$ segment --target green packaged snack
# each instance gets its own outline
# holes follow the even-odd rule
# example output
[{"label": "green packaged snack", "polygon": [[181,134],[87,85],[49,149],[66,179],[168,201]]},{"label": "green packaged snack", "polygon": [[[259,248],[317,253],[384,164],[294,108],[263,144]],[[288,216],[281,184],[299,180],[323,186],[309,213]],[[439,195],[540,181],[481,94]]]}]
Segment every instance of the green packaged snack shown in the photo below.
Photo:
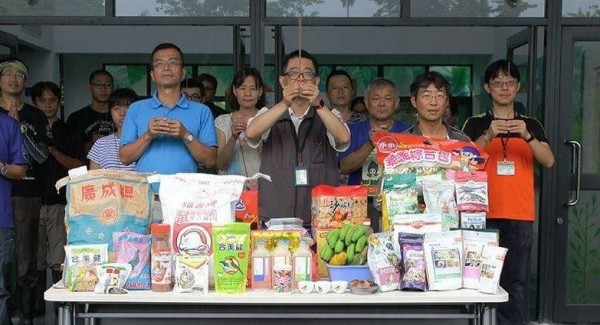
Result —
[{"label": "green packaged snack", "polygon": [[226,224],[213,226],[213,238],[214,244],[213,248],[214,260],[214,268],[215,290],[218,293],[241,293],[245,292],[247,284],[247,277],[250,247],[250,224],[246,223],[228,223]]}]

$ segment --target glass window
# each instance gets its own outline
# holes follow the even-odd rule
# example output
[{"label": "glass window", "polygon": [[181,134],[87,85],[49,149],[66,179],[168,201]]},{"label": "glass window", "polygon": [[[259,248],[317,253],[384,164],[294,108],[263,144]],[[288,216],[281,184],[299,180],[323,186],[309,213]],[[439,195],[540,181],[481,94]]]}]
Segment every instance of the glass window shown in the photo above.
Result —
[{"label": "glass window", "polygon": [[355,96],[364,96],[366,89],[368,85],[373,79],[377,78],[377,66],[336,66],[336,70],[343,70],[347,72],[352,78],[355,90]]},{"label": "glass window", "polygon": [[451,86],[452,97],[471,97],[471,66],[430,66],[430,71],[435,71],[440,73],[447,79]]},{"label": "glass window", "polygon": [[114,89],[123,88],[130,88],[136,92],[138,96],[145,96],[149,95],[148,90],[148,69],[146,65],[141,64],[119,65],[111,65],[113,64],[103,67],[114,77]]},{"label": "glass window", "polygon": [[396,86],[400,97],[410,97],[410,84],[413,82],[414,78],[420,74],[425,72],[425,66],[384,66],[384,73],[383,77],[393,82]]},{"label": "glass window", "polygon": [[209,1],[170,0],[169,0],[116,0],[115,8],[116,16],[163,16],[186,17],[249,17],[249,0],[231,0]]},{"label": "glass window", "polygon": [[563,0],[562,5],[562,13],[563,17],[600,17],[600,3],[596,0]]},{"label": "glass window", "polygon": [[105,0],[31,0],[27,1],[23,0],[2,0],[0,3],[0,16],[105,16]]},{"label": "glass window", "polygon": [[411,17],[545,17],[545,0],[504,0],[484,1],[462,0],[412,0],[410,4],[410,13]]},{"label": "glass window", "polygon": [[374,1],[372,0],[345,0],[339,1],[307,0],[302,1],[292,0],[267,0],[267,16],[272,17],[299,17],[300,15],[306,17],[400,17],[401,0]]}]

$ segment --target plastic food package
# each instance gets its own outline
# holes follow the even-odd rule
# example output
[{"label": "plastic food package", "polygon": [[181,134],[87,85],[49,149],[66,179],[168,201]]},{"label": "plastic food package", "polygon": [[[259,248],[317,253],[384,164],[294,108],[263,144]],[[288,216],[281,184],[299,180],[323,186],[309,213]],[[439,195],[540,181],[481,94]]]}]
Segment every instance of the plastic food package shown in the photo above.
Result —
[{"label": "plastic food package", "polygon": [[208,255],[186,255],[180,254],[175,256],[175,281],[174,292],[179,293],[186,293],[193,292],[207,294],[209,285],[208,283],[209,279]]},{"label": "plastic food package", "polygon": [[458,210],[463,211],[475,212],[480,211],[488,212],[489,208],[488,192],[487,173],[482,171],[476,171],[474,172],[456,172],[455,176],[456,198]]},{"label": "plastic food package", "polygon": [[96,244],[94,245],[69,245],[65,246],[66,258],[65,268],[66,272],[65,281],[65,285],[69,291],[80,291],[93,292],[99,280],[97,266],[102,264],[108,262],[108,257],[107,244]]},{"label": "plastic food package", "polygon": [[236,221],[250,223],[252,231],[258,228],[259,215],[258,198],[258,191],[254,190],[246,190],[242,192],[239,200],[235,204],[235,217]]},{"label": "plastic food package", "polygon": [[484,293],[497,294],[499,290],[499,283],[504,261],[508,249],[502,247],[485,245],[482,252],[481,275],[479,283],[479,291]]},{"label": "plastic food package", "polygon": [[399,257],[395,252],[392,243],[392,232],[385,232],[381,233],[375,233],[370,235],[368,240],[369,244],[368,249],[368,264],[374,279],[374,281],[378,286],[380,291],[383,292],[391,291],[399,289],[400,276],[399,265]]},{"label": "plastic food package", "polygon": [[127,263],[108,263],[97,266],[97,273],[99,276],[99,280],[95,287],[94,292],[102,294],[113,294],[126,293],[123,288],[131,271],[131,265]]},{"label": "plastic food package", "polygon": [[124,286],[125,289],[134,290],[150,290],[151,286],[151,273],[150,261],[151,239],[151,235],[141,235],[130,232],[115,232],[113,236],[116,254],[116,263],[128,263],[132,267],[131,272]]},{"label": "plastic food package", "polygon": [[425,257],[429,290],[454,290],[462,287],[462,233],[459,229],[450,231],[437,233],[425,233],[424,240]]},{"label": "plastic food package", "polygon": [[474,229],[479,230],[486,229],[486,212],[460,212],[460,220],[462,229]]},{"label": "plastic food package", "polygon": [[402,215],[419,213],[418,204],[418,195],[416,187],[416,174],[385,174],[383,178],[382,211],[382,223],[381,228],[385,231],[391,230],[392,226],[392,219]]},{"label": "plastic food package", "polygon": [[434,232],[442,232],[442,214],[438,213],[424,213],[422,214],[413,214],[401,215],[392,220],[393,224],[393,246],[398,255],[401,255],[398,239],[398,234],[403,233],[422,234]]},{"label": "plastic food package", "polygon": [[340,228],[344,222],[350,222],[354,224],[361,224],[367,217],[367,190],[363,185],[355,186],[344,186],[334,187],[326,185],[318,185],[313,188],[311,192],[312,199],[311,218],[312,228],[317,229]]},{"label": "plastic food package", "polygon": [[215,242],[214,253],[214,273],[215,289],[217,293],[240,293],[245,292],[247,285],[248,268],[250,256],[250,225],[246,223],[231,223],[227,224],[213,226],[213,237]]},{"label": "plastic food package", "polygon": [[464,261],[463,270],[463,287],[471,289],[478,289],[481,270],[482,254],[483,247],[486,245],[493,246],[498,246],[499,236],[497,231],[480,231],[462,230],[463,240]]},{"label": "plastic food package", "polygon": [[416,234],[409,234],[401,233],[398,238],[401,252],[401,272],[400,290],[412,290],[427,291],[426,272],[423,245],[423,236]]},{"label": "plastic food package", "polygon": [[425,206],[425,212],[432,213],[438,213],[442,214],[442,226],[443,230],[448,230],[452,228],[458,228],[459,224],[459,216],[457,207],[454,196],[455,190],[455,186],[453,181],[445,181],[423,180],[422,183]]}]

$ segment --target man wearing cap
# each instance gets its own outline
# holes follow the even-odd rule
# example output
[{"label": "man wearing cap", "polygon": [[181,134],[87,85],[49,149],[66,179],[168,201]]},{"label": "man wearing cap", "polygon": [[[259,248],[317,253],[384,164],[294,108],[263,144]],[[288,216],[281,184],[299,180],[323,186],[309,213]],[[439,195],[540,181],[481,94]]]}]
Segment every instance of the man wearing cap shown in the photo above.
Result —
[{"label": "man wearing cap", "polygon": [[22,97],[28,76],[28,67],[20,60],[13,57],[0,61],[0,112],[8,115],[20,124],[20,134],[22,138],[24,159],[28,162],[26,176],[21,179],[13,181],[12,196],[12,204],[14,215],[19,292],[21,296],[21,324],[32,324],[33,289],[37,281],[37,257],[38,229],[40,215],[43,171],[42,165],[48,157],[48,146],[53,144],[52,134],[46,117],[40,110],[24,102]]}]

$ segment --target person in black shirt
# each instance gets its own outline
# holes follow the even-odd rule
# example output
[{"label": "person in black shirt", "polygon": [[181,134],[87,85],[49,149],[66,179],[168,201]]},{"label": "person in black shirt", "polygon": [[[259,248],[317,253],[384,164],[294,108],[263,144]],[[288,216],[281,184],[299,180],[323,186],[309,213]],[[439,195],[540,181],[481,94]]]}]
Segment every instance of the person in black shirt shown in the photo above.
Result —
[{"label": "person in black shirt", "polygon": [[225,114],[230,114],[225,110],[218,106],[213,102],[216,92],[218,84],[217,79],[213,76],[209,74],[204,73],[199,75],[196,79],[202,83],[204,87],[204,91],[205,95],[203,103],[208,106],[212,113],[214,119],[219,116]]},{"label": "person in black shirt", "polygon": [[22,96],[27,79],[29,68],[20,60],[13,57],[0,61],[0,107],[0,111],[14,118],[20,123],[21,133],[23,140],[23,154],[28,162],[26,176],[21,180],[13,181],[12,200],[14,216],[17,257],[18,284],[21,297],[21,324],[32,324],[33,289],[37,281],[37,251],[39,219],[41,204],[43,164],[48,159],[48,147],[53,144],[52,134],[45,115],[36,108],[23,102]]},{"label": "person in black shirt", "polygon": [[77,130],[83,135],[85,141],[84,148],[86,155],[91,148],[94,142],[99,138],[113,133],[114,128],[114,124],[111,119],[108,104],[108,99],[113,90],[113,85],[114,81],[112,76],[107,70],[96,70],[91,73],[89,77],[89,88],[92,98],[92,102],[88,105],[70,115],[67,121],[69,125]]}]

